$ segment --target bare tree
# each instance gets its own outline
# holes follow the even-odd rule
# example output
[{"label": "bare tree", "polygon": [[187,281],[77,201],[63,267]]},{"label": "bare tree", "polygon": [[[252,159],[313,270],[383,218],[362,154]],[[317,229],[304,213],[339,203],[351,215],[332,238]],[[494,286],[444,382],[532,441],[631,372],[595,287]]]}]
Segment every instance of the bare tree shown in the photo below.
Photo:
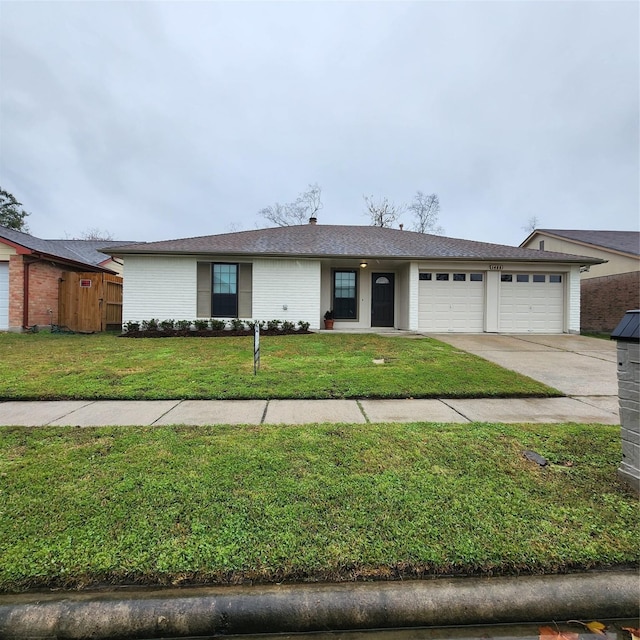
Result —
[{"label": "bare tree", "polygon": [[279,226],[288,226],[300,224],[306,224],[311,217],[315,217],[318,211],[322,208],[321,195],[321,187],[316,183],[308,185],[308,190],[301,193],[294,202],[282,204],[278,203],[264,208],[259,211],[259,214],[267,220]]},{"label": "bare tree", "polygon": [[73,239],[104,241],[110,241],[114,239],[111,233],[105,230],[102,230],[98,228],[89,228],[81,233],[79,237]]},{"label": "bare tree", "polygon": [[438,225],[438,219],[440,211],[440,205],[438,195],[434,193],[427,195],[420,191],[417,191],[415,196],[408,209],[414,216],[413,230],[420,233],[443,234],[444,230],[442,226]]},{"label": "bare tree", "polygon": [[367,213],[370,217],[370,222],[371,226],[386,227],[391,227],[394,222],[398,219],[405,209],[405,205],[397,205],[389,201],[386,197],[375,200],[373,196],[363,196],[366,204]]},{"label": "bare tree", "polygon": [[533,215],[528,219],[526,224],[522,228],[525,232],[531,233],[536,230],[539,226],[540,222],[537,216]]}]

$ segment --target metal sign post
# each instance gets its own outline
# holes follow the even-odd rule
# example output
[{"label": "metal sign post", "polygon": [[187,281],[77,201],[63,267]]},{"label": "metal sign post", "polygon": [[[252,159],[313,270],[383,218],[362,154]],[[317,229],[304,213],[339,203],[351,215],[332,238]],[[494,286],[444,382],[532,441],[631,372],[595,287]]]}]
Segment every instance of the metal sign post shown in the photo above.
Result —
[{"label": "metal sign post", "polygon": [[257,375],[257,372],[260,366],[260,326],[257,321],[254,326],[254,375]]}]

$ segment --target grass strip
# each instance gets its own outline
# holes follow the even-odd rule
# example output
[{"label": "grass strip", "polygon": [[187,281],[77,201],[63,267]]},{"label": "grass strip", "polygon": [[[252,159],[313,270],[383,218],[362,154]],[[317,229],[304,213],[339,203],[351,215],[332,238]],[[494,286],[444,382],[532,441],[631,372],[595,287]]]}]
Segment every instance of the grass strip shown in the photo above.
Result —
[{"label": "grass strip", "polygon": [[390,337],[368,334],[318,334],[266,337],[261,340],[261,368],[256,377],[253,371],[253,338],[211,338],[121,339],[112,334],[78,335],[42,333],[36,334],[0,334],[0,400],[120,399],[246,399],[313,398],[546,397],[563,395],[543,384],[433,339]]},{"label": "grass strip", "polygon": [[[620,455],[619,428],[600,425],[411,424],[117,428],[0,428],[0,591],[57,586],[76,588],[101,584],[167,584],[369,579],[451,574],[504,574],[524,572],[553,572],[637,563],[640,549],[639,502],[616,478]],[[536,450],[553,464],[542,468],[521,456],[524,449]]]}]

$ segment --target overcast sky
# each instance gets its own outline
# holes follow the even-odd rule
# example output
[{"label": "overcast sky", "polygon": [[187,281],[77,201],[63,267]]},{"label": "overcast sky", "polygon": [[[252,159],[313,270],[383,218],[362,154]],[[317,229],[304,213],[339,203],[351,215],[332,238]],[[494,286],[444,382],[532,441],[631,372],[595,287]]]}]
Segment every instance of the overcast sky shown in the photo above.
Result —
[{"label": "overcast sky", "polygon": [[[542,228],[639,229],[639,56],[640,4],[634,1],[372,2],[17,2],[0,0],[0,184],[26,206],[31,233],[42,238],[75,237],[92,227],[108,231],[115,239],[146,241],[204,235],[269,226],[257,213],[268,204],[293,201],[312,182],[323,190],[319,224],[368,224],[362,195],[385,196],[397,204],[409,202],[417,190],[440,196],[440,222],[447,236],[518,245],[532,215]],[[411,227],[409,214],[400,221]]]}]

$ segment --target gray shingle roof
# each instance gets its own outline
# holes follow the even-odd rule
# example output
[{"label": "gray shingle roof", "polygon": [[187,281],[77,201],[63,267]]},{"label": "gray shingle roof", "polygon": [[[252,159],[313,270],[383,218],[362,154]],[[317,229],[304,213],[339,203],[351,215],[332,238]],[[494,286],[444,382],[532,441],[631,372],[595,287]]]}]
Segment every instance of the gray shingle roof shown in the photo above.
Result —
[{"label": "gray shingle roof", "polygon": [[26,248],[56,258],[97,268],[104,261],[110,259],[110,255],[98,250],[107,246],[121,246],[126,243],[122,241],[86,240],[53,240],[41,239],[26,233],[0,226],[0,237]]},{"label": "gray shingle roof", "polygon": [[205,254],[237,256],[304,257],[419,259],[456,259],[475,260],[560,261],[593,264],[603,262],[595,258],[445,237],[395,229],[366,226],[318,225],[305,224],[198,237],[128,245],[121,247],[105,247],[105,251],[114,255],[141,254]]},{"label": "gray shingle roof", "polygon": [[640,232],[634,231],[581,230],[539,229],[535,231],[541,233],[581,242],[601,248],[609,249],[630,254],[636,256],[640,256]]}]

